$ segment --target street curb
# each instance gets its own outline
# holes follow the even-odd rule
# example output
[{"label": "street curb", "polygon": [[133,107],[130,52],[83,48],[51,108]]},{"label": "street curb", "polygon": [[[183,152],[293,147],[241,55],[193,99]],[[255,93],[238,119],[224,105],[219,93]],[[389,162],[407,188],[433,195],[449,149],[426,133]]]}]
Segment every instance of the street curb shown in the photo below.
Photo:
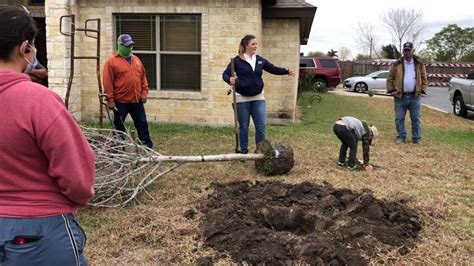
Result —
[{"label": "street curb", "polygon": [[424,106],[433,110],[445,113],[451,113],[438,108],[430,106],[426,104],[421,104]]}]

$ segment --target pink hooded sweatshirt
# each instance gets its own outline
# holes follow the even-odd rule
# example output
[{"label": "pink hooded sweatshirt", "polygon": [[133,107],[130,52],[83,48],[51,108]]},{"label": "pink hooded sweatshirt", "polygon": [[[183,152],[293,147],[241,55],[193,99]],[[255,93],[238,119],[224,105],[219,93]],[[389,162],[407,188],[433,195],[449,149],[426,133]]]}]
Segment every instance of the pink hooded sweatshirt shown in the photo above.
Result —
[{"label": "pink hooded sweatshirt", "polygon": [[78,208],[85,206],[94,194],[93,183],[95,175],[95,159],[92,149],[80,128],[66,108],[58,95],[41,85],[32,82],[27,75],[8,70],[0,69],[0,217],[15,217],[20,218],[45,217],[69,213],[75,214]]}]

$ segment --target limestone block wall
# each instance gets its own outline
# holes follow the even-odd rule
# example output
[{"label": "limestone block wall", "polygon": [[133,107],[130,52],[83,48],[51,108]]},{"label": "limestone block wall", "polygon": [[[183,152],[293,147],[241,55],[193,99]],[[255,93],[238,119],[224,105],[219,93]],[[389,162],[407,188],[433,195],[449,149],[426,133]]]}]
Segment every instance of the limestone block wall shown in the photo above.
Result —
[{"label": "limestone block wall", "polygon": [[[165,91],[150,91],[149,100],[145,105],[149,121],[208,124],[229,124],[233,122],[233,113],[231,107],[231,97],[226,95],[228,87],[222,80],[221,75],[231,57],[236,55],[240,39],[246,34],[251,33],[261,37],[262,31],[261,9],[260,1],[246,0],[198,0],[194,1],[182,0],[169,1],[133,0],[118,4],[114,1],[100,0],[93,1],[83,0],[77,0],[76,7],[76,21],[79,25],[83,25],[86,19],[100,18],[102,22],[101,53],[101,66],[100,73],[102,77],[102,67],[106,60],[114,51],[115,39],[113,13],[144,13],[153,14],[174,13],[201,14],[202,18],[201,63],[201,92]],[[97,83],[94,62],[82,61],[75,68],[81,73],[74,86],[81,94],[81,110],[83,119],[98,119]],[[94,40],[81,36],[77,36],[78,48],[84,56],[95,53],[92,48]],[[62,83],[63,88],[67,83],[67,79]]]},{"label": "limestone block wall", "polygon": [[[47,49],[48,63],[48,78],[49,88],[59,94],[64,100],[66,93],[70,72],[70,65],[71,51],[70,46],[71,42],[71,38],[60,34],[60,17],[77,13],[75,8],[77,1],[73,0],[45,0],[46,30]],[[82,120],[82,112],[81,91],[79,78],[81,77],[80,62],[77,62],[75,66],[74,84],[72,86],[69,102],[69,110],[78,120]],[[65,19],[62,28],[62,32],[70,32],[71,20]]]},{"label": "limestone block wall", "polygon": [[254,35],[261,40],[262,32],[262,25],[260,1],[253,1],[249,0],[245,1],[225,1],[213,0],[209,2],[210,25],[209,30],[209,68],[210,72],[209,81],[210,94],[218,109],[217,116],[213,117],[209,122],[213,124],[229,124],[233,123],[232,97],[227,95],[229,87],[222,79],[222,73],[230,62],[230,59],[238,55],[238,49],[240,41],[245,35],[250,34]]},{"label": "limestone block wall", "polygon": [[[125,4],[107,0],[46,0],[45,10],[47,26],[49,74],[50,87],[64,97],[69,77],[70,38],[59,34],[59,17],[63,15],[76,14],[76,27],[83,28],[85,20],[100,18],[101,23],[100,75],[102,79],[103,66],[108,57],[113,54],[115,43],[115,29],[113,14],[124,13],[171,14],[171,13],[200,14],[202,19],[201,54],[201,92],[196,92],[151,90],[146,108],[149,121],[181,123],[210,124],[220,125],[233,123],[232,98],[227,95],[228,85],[222,81],[222,73],[232,57],[236,56],[240,39],[247,34],[256,35],[260,44],[258,53],[279,66],[293,68],[297,73],[299,54],[299,25],[297,20],[268,20],[262,21],[260,1],[248,0],[173,0],[127,0]],[[70,109],[78,119],[89,120],[97,120],[99,116],[98,86],[95,61],[91,60],[76,60],[74,82],[70,98]],[[297,83],[297,77],[279,76],[265,74],[265,89],[269,114],[269,118],[291,118],[295,107]],[[96,40],[88,37],[79,32],[76,36],[76,56],[95,56]],[[65,25],[63,31],[67,30],[70,25]]]},{"label": "limestone block wall", "polygon": [[265,19],[263,22],[263,37],[264,49],[260,48],[260,54],[277,66],[291,68],[295,73],[295,77],[273,75],[265,72],[264,76],[265,88],[265,97],[267,101],[267,111],[269,121],[278,121],[281,119],[293,119],[295,114],[299,64],[299,21],[296,19]]}]

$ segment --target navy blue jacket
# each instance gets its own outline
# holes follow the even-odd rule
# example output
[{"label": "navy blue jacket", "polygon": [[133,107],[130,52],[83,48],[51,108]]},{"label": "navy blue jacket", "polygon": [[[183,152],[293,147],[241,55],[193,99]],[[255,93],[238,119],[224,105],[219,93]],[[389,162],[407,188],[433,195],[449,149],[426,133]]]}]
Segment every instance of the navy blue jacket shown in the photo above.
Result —
[{"label": "navy blue jacket", "polygon": [[[237,56],[234,58],[234,62],[235,72],[237,77],[236,88],[236,92],[244,96],[254,96],[259,94],[263,91],[264,83],[262,77],[263,70],[273,74],[280,75],[285,75],[289,73],[288,69],[277,67],[270,63],[269,61],[258,55],[256,55],[256,62],[255,71],[253,71],[252,66],[246,61]],[[229,84],[231,75],[231,68],[230,63],[226,69],[223,73],[223,80]]]}]

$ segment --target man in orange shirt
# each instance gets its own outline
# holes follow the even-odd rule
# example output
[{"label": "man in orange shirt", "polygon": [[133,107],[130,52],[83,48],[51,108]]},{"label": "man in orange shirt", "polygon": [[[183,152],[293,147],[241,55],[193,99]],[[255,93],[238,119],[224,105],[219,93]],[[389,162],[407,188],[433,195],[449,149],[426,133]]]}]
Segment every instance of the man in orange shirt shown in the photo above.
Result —
[{"label": "man in orange shirt", "polygon": [[132,118],[140,140],[143,145],[152,148],[153,144],[149,135],[148,125],[144,105],[147,101],[148,85],[145,68],[139,58],[131,53],[134,43],[130,35],[124,33],[118,37],[117,44],[117,52],[108,59],[104,66],[104,78],[103,83],[105,91],[108,97],[108,107],[114,111],[114,125],[117,130],[125,132],[124,122],[129,112]]}]

